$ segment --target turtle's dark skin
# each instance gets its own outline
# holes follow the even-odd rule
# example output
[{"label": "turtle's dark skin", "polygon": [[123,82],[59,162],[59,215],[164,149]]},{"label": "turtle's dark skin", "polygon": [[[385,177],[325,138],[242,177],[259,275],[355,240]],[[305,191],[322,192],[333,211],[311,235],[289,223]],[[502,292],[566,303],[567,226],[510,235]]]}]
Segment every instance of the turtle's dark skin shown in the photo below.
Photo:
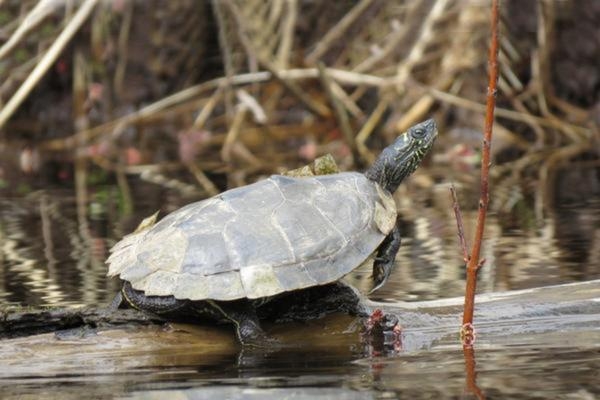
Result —
[{"label": "turtle's dark skin", "polygon": [[240,343],[248,345],[265,345],[270,341],[260,327],[259,319],[287,320],[316,318],[331,312],[345,312],[362,316],[370,312],[362,305],[360,293],[338,280],[365,263],[373,262],[374,290],[382,286],[390,275],[401,239],[393,194],[401,182],[415,170],[431,147],[437,134],[436,122],[429,120],[412,127],[387,147],[364,174],[350,173],[294,178],[275,175],[266,180],[225,192],[210,199],[188,205],[170,214],[154,225],[141,227],[115,245],[108,260],[110,276],[119,275],[124,284],[113,305],[123,304],[170,319],[205,319],[234,323]]}]

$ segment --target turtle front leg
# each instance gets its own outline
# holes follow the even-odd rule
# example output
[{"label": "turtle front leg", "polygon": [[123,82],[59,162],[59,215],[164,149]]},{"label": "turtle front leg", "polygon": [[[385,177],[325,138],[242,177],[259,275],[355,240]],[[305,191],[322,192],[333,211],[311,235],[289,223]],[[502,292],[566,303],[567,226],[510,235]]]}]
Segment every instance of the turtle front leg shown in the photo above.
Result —
[{"label": "turtle front leg", "polygon": [[393,268],[396,255],[400,247],[401,242],[400,225],[400,219],[399,216],[393,229],[384,240],[377,250],[377,254],[373,266],[373,272],[374,288],[369,292],[372,293],[383,286],[387,280]]},{"label": "turtle front leg", "polygon": [[234,324],[239,342],[244,346],[263,347],[270,347],[278,341],[268,336],[261,328],[256,312],[255,308],[249,301],[241,300],[234,303],[211,301],[207,301],[215,308],[228,320]]}]

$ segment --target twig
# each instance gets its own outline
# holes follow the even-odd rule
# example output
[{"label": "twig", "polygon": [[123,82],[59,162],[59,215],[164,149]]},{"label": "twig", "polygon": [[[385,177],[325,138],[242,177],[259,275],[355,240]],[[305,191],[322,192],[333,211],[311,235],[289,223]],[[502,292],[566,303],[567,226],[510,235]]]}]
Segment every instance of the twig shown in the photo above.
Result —
[{"label": "twig", "polygon": [[27,15],[23,20],[19,22],[16,30],[4,44],[0,48],[0,60],[12,51],[27,34],[38,26],[44,19],[53,14],[56,10],[64,5],[64,1],[48,0],[41,0],[36,5]]},{"label": "twig", "polygon": [[332,80],[327,73],[324,63],[318,62],[318,68],[320,72],[320,77],[321,83],[330,102],[333,107],[334,114],[339,127],[343,134],[347,144],[352,150],[355,160],[359,159],[355,140],[352,128],[346,110],[340,101],[335,95],[332,90],[331,84]]},{"label": "twig", "polygon": [[467,274],[465,294],[465,300],[463,316],[463,327],[472,326],[474,310],[474,301],[477,279],[477,271],[481,266],[480,255],[486,216],[489,200],[489,182],[490,152],[498,76],[498,21],[499,7],[498,0],[492,0],[491,25],[491,31],[492,35],[488,59],[489,73],[488,88],[486,98],[486,113],[483,144],[482,151],[480,196],[474,243],[470,254],[471,256],[467,264]]},{"label": "twig", "polygon": [[293,82],[284,78],[274,67],[270,62],[259,56],[259,61],[262,66],[271,73],[273,77],[277,80],[293,95],[300,101],[305,104],[308,108],[316,114],[322,117],[329,117],[331,114],[329,109],[321,103],[313,99],[298,86]]},{"label": "twig", "polygon": [[409,53],[404,60],[398,67],[396,76],[397,76],[396,86],[399,93],[403,93],[405,89],[405,84],[408,79],[413,68],[418,61],[422,59],[426,48],[431,42],[434,37],[433,29],[435,24],[443,15],[449,3],[449,0],[437,0],[429,13],[422,23],[421,31],[416,41],[413,45]]},{"label": "twig", "polygon": [[190,162],[185,165],[194,176],[198,182],[207,193],[211,196],[218,195],[219,191],[212,181],[208,177],[194,162]]},{"label": "twig", "polygon": [[[101,134],[111,130],[120,125],[132,124],[149,117],[159,112],[191,100],[208,91],[213,91],[220,87],[227,87],[227,85],[244,85],[263,82],[273,79],[274,75],[266,70],[260,72],[240,74],[232,77],[221,77],[187,88],[140,109],[137,111],[95,127],[80,131],[65,138],[53,139],[42,143],[40,148],[46,150],[65,150],[75,147],[79,136],[86,136],[91,140]],[[333,68],[327,68],[327,73],[335,80],[346,85],[365,85],[377,87],[384,87],[394,83],[394,79],[387,79],[371,75],[355,73]],[[285,81],[289,80],[293,81],[319,78],[318,68],[309,68],[307,69],[298,69],[282,70],[277,72],[279,79]]]},{"label": "twig", "polygon": [[[585,138],[591,131],[587,128],[578,126],[560,121],[561,122],[531,115],[520,112],[502,108],[496,108],[495,112],[497,116],[505,118],[530,124],[538,124],[542,126],[563,130],[567,128],[577,133],[580,138]],[[474,101],[470,100],[445,92],[432,88],[427,89],[431,95],[437,99],[463,108],[479,112],[485,111],[487,106]]]},{"label": "twig", "polygon": [[219,46],[220,46],[225,70],[225,75],[223,85],[218,85],[225,88],[225,99],[226,115],[231,116],[233,112],[233,94],[231,90],[232,85],[231,81],[235,71],[234,70],[231,48],[230,44],[227,38],[227,34],[226,30],[227,22],[222,8],[223,6],[221,1],[217,0],[213,0],[212,3],[213,12],[217,21]]},{"label": "twig", "polygon": [[263,108],[256,99],[243,89],[236,90],[236,97],[239,103],[244,105],[252,114],[255,122],[261,124],[265,124],[268,122],[268,118]]},{"label": "twig", "polygon": [[[447,7],[455,7],[454,11],[450,9],[446,10],[441,18],[443,19],[460,7],[457,25],[454,29],[452,37],[447,45],[442,46],[443,54],[439,63],[441,69],[437,73],[437,77],[428,86],[444,92],[449,89],[454,92],[461,87],[461,72],[468,68],[475,68],[475,64],[478,57],[471,53],[473,49],[465,48],[465,44],[473,40],[473,32],[479,32],[483,27],[482,16],[484,8],[479,4],[471,2],[463,2],[459,4],[455,2]],[[396,132],[404,132],[411,126],[420,121],[429,113],[436,100],[431,93],[417,93],[418,97],[411,107],[403,113],[395,124]],[[442,39],[446,40],[446,30],[442,28],[434,31],[435,35],[431,40],[432,44]],[[435,56],[435,50],[415,61],[414,69],[426,59]],[[485,28],[487,28],[487,12],[485,18]]]},{"label": "twig", "polygon": [[330,84],[332,92],[335,96],[344,106],[347,111],[354,117],[358,119],[365,119],[365,114],[361,109],[344,89],[336,82],[332,79],[330,79]]},{"label": "twig", "polygon": [[86,20],[91,13],[98,1],[99,0],[86,0],[81,6],[77,12],[46,53],[17,91],[0,111],[0,127],[1,129],[20,105],[26,98],[42,77],[56,60],[61,52],[73,36]]},{"label": "twig", "polygon": [[128,44],[132,23],[135,4],[134,2],[125,2],[124,8],[125,7],[122,25],[118,37],[117,45],[118,51],[118,61],[114,75],[113,85],[115,92],[119,97],[123,97],[123,84],[127,67],[128,59]]},{"label": "twig", "polygon": [[197,186],[183,182],[177,179],[163,175],[161,172],[161,169],[142,169],[139,174],[140,179],[168,189],[177,191],[183,196],[188,196],[197,195],[199,191]]},{"label": "twig", "polygon": [[453,202],[453,207],[456,219],[459,239],[463,253],[463,259],[466,264],[470,258],[468,251],[468,247],[464,233],[464,227],[462,219],[462,216],[457,198],[456,191],[454,186],[452,183],[450,190]]},{"label": "twig", "polygon": [[339,40],[346,31],[356,20],[373,2],[373,0],[362,0],[360,3],[353,7],[353,9],[344,16],[339,23],[329,30],[325,36],[320,40],[314,50],[306,58],[306,64],[314,64],[331,46],[335,41]]},{"label": "twig", "polygon": [[226,163],[229,163],[231,160],[231,153],[232,147],[234,143],[237,139],[239,135],[240,129],[245,118],[248,110],[246,106],[242,104],[238,109],[234,117],[234,119],[228,132],[226,136],[225,141],[220,152],[222,160]]},{"label": "twig", "polygon": [[278,67],[282,68],[286,68],[288,67],[292,46],[293,46],[294,30],[296,26],[297,14],[297,0],[288,0],[286,3],[286,7],[287,11],[282,24],[280,36],[281,37],[277,53]]},{"label": "twig", "polygon": [[[272,1],[270,2],[260,1],[253,4],[248,4],[244,5],[240,4],[240,13],[244,18],[245,25],[248,26],[252,33],[252,40],[259,52],[263,54],[268,54],[270,58],[274,60],[275,65],[279,67],[275,54],[275,50],[280,39],[280,32],[278,32],[278,27],[283,9],[283,1]],[[252,3],[250,0],[245,3]]]},{"label": "twig", "polygon": [[[367,58],[353,68],[353,72],[361,72],[363,73],[372,70],[379,63],[384,60],[389,59],[394,55],[393,53],[398,50],[399,46],[406,37],[408,33],[412,33],[413,24],[405,22],[399,26],[399,28],[390,34],[380,51],[374,52]],[[405,3],[408,9],[406,12],[405,21],[420,21],[420,18],[415,18],[416,12],[422,9],[420,2]]]},{"label": "twig", "polygon": [[428,94],[425,94],[418,99],[408,110],[406,110],[395,125],[396,132],[404,132],[417,121],[421,120],[424,114],[428,113],[434,103],[434,99],[432,95]]},{"label": "twig", "polygon": [[271,60],[270,60],[258,51],[255,50],[253,45],[244,29],[244,21],[235,5],[229,0],[222,0],[227,5],[237,24],[239,38],[247,53],[255,58],[263,68],[270,72],[274,78],[280,82],[288,91],[308,108],[316,114],[322,117],[326,117],[330,116],[330,111],[326,106],[313,99],[298,86],[294,82],[284,79]]},{"label": "twig", "polygon": [[193,128],[198,130],[203,128],[205,124],[218,102],[220,101],[223,94],[223,87],[219,87],[213,94],[208,101],[204,106],[194,121]]},{"label": "twig", "polygon": [[133,203],[133,199],[130,186],[127,180],[124,166],[122,160],[120,160],[117,166],[115,173],[122,203],[122,210],[123,215],[130,215],[133,211],[134,207]]},{"label": "twig", "polygon": [[359,132],[356,137],[356,144],[360,155],[367,164],[371,164],[375,160],[375,156],[369,150],[366,146],[365,143],[381,119],[390,102],[390,98],[388,96],[384,96],[379,102]]}]

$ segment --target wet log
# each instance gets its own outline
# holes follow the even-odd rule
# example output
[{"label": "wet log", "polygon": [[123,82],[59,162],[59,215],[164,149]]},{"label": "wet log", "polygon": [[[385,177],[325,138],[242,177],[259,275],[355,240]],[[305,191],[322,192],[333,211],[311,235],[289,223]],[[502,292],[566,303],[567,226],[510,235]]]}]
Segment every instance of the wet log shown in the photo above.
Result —
[{"label": "wet log", "polygon": [[[274,384],[264,376],[273,376],[276,367],[284,366],[282,376],[288,376],[291,370],[285,368],[301,365],[304,374],[294,384],[306,386],[306,370],[316,374],[308,379],[311,384],[335,367],[333,387],[359,368],[364,383],[364,374],[378,384],[384,379],[398,383],[400,374],[405,373],[410,384],[418,376],[437,377],[447,395],[449,375],[461,375],[462,367],[448,360],[461,360],[462,348],[458,334],[461,320],[463,298],[411,303],[368,303],[398,316],[403,327],[400,347],[389,350],[392,357],[381,357],[385,352],[373,353],[371,344],[362,342],[356,319],[346,315],[331,315],[317,320],[264,325],[265,331],[281,342],[283,347],[257,350],[240,348],[231,328],[211,325],[157,324],[146,316],[130,310],[122,310],[108,316],[89,309],[67,310],[62,314],[47,310],[14,310],[2,316],[3,329],[23,333],[28,325],[37,329],[46,322],[67,328],[63,331],[1,339],[0,347],[0,392],[3,398],[29,398],[40,390],[62,399],[80,399],[83,393],[99,398],[127,397],[132,390],[165,387],[204,387],[208,378],[218,378],[219,386],[246,389],[248,385]],[[521,371],[539,370],[541,365],[553,372],[561,368],[573,369],[571,377],[581,377],[579,382],[589,382],[595,370],[593,356],[598,349],[600,325],[600,280],[589,282],[519,291],[478,295],[475,316],[477,333],[476,348],[480,350],[479,365],[487,365],[485,382],[488,387],[505,387],[512,391]],[[97,329],[72,329],[73,322],[92,321],[99,324]],[[499,381],[491,386],[489,378],[500,370]],[[156,398],[175,397],[159,392]],[[522,388],[530,388],[531,382],[528,378]],[[514,371],[507,381],[505,371]],[[576,366],[580,359],[584,369]],[[115,324],[101,326],[109,321]],[[541,358],[546,352],[549,358]],[[222,385],[223,381],[234,385]],[[516,397],[512,393],[505,398]]]},{"label": "wet log", "polygon": [[[479,332],[496,335],[509,335],[512,328],[516,334],[522,333],[529,329],[559,329],[573,327],[574,321],[586,324],[590,321],[600,321],[600,280],[515,291],[484,294],[478,296],[476,326]],[[163,327],[167,321],[159,317],[129,309],[119,309],[113,312],[107,308],[84,307],[80,308],[46,309],[37,310],[27,309],[0,309],[0,339],[23,337],[52,332],[57,333],[65,330],[86,329],[104,331],[118,329],[128,330],[150,326]],[[382,303],[366,300],[366,305],[373,310],[380,309],[386,313],[395,315],[404,329],[419,331],[423,329],[434,332],[436,337],[457,333],[462,313],[462,298],[454,298],[431,301],[415,302]],[[271,330],[292,331],[296,329],[295,325],[271,323],[266,326]],[[360,320],[345,315],[342,319],[356,328],[361,326]],[[210,328],[210,324],[197,328],[201,330]],[[233,334],[226,329],[228,335]],[[531,325],[525,326],[525,322]]]},{"label": "wet log", "polygon": [[166,322],[159,317],[146,314],[136,310],[121,310],[112,311],[107,308],[84,307],[82,308],[48,308],[44,309],[12,308],[0,309],[0,339],[28,336],[51,332],[58,332],[64,330],[85,328],[96,329],[106,329],[124,327],[144,326]]},{"label": "wet log", "polygon": [[[369,356],[374,348],[361,334],[360,321],[347,315],[335,314],[313,321],[264,324],[265,331],[281,343],[281,347],[257,350],[242,348],[237,344],[233,330],[230,326],[198,325],[165,323],[133,310],[119,310],[113,314],[91,308],[63,310],[5,310],[0,321],[0,366],[0,381],[4,382],[4,392],[13,390],[20,393],[14,384],[26,380],[31,383],[56,385],[58,377],[66,381],[97,380],[101,377],[109,377],[111,384],[106,390],[116,391],[115,384],[126,388],[132,378],[153,384],[170,376],[166,371],[193,376],[200,370],[222,369],[222,365],[237,365],[246,368],[256,367],[310,358],[352,364],[361,353]],[[484,294],[478,297],[476,312],[477,345],[484,349],[499,349],[504,347],[528,345],[537,349],[576,345],[580,349],[597,349],[600,320],[600,280],[513,292]],[[422,349],[437,350],[432,365],[438,365],[440,352],[460,352],[462,347],[458,335],[461,322],[462,298],[410,303],[367,303],[399,317],[402,327],[401,344],[388,350],[393,354],[423,354]],[[43,330],[50,333],[34,334]]]}]

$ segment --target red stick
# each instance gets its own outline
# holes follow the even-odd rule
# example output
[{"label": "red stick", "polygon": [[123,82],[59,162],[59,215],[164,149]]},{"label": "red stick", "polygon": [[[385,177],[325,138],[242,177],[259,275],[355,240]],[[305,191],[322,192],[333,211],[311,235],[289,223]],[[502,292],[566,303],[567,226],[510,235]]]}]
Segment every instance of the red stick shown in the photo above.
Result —
[{"label": "red stick", "polygon": [[498,0],[492,0],[491,27],[491,31],[492,35],[488,58],[489,77],[488,84],[488,89],[486,99],[486,113],[482,153],[481,174],[481,188],[478,213],[476,226],[475,237],[469,260],[467,264],[467,273],[463,319],[463,325],[468,324],[472,324],[473,319],[477,272],[482,263],[479,259],[487,209],[489,200],[489,187],[490,149],[497,87],[498,73],[498,21],[499,7]]},{"label": "red stick", "polygon": [[468,251],[468,246],[464,234],[464,227],[462,219],[462,215],[460,209],[455,189],[453,183],[450,189],[453,202],[453,208],[457,224],[458,233],[459,239],[463,253],[463,259],[465,263],[468,263],[470,257]]}]

